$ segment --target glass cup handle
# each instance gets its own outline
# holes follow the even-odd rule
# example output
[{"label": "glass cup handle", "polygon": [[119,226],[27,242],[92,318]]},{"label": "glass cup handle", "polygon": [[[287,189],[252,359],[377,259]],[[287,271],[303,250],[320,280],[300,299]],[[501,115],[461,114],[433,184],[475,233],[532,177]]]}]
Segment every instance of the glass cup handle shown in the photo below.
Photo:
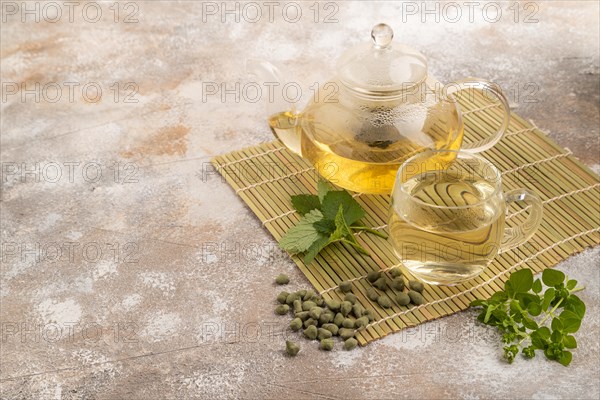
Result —
[{"label": "glass cup handle", "polygon": [[542,202],[538,196],[532,192],[526,189],[516,189],[505,193],[505,200],[507,204],[512,202],[523,201],[530,204],[530,210],[528,218],[522,223],[516,226],[509,228],[505,228],[504,235],[500,247],[500,251],[505,251],[518,246],[529,240],[536,232],[541,222],[543,213],[543,207]]},{"label": "glass cup handle", "polygon": [[448,96],[459,91],[470,88],[492,93],[500,102],[504,112],[502,117],[502,121],[495,134],[483,139],[470,143],[463,143],[461,149],[471,153],[478,153],[487,150],[492,147],[501,140],[509,126],[510,118],[510,108],[507,100],[498,85],[492,83],[488,81],[471,78],[457,81],[444,87],[445,96]]}]

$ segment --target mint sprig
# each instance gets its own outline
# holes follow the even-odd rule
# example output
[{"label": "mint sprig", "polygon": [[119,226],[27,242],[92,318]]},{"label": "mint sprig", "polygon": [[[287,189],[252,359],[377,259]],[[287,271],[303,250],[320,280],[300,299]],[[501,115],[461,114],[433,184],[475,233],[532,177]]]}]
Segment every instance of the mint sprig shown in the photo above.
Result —
[{"label": "mint sprig", "polygon": [[354,236],[355,231],[363,231],[374,234],[383,238],[388,238],[385,234],[364,226],[355,225],[366,213],[357,201],[347,192],[343,190],[333,190],[325,181],[319,180],[317,188],[317,195],[309,195],[305,194],[292,196],[291,201],[296,211],[303,216],[297,224],[288,230],[279,243],[281,248],[293,254],[304,253],[304,264],[310,264],[322,249],[333,243],[340,242],[353,248],[363,255],[369,256],[368,252],[360,245]]},{"label": "mint sprig", "polygon": [[[481,306],[482,310],[478,317],[479,322],[496,327],[502,334],[504,357],[509,363],[513,362],[519,351],[527,358],[533,358],[538,350],[542,350],[548,359],[557,361],[567,367],[573,358],[570,349],[577,348],[577,341],[572,334],[578,331],[586,310],[585,304],[574,293],[583,290],[585,287],[577,287],[577,281],[567,278],[562,271],[547,269],[543,271],[542,278],[534,280],[530,269],[522,269],[512,274],[506,283],[504,290],[494,293],[489,300],[474,300],[470,306]],[[542,282],[547,288],[542,294]]]}]

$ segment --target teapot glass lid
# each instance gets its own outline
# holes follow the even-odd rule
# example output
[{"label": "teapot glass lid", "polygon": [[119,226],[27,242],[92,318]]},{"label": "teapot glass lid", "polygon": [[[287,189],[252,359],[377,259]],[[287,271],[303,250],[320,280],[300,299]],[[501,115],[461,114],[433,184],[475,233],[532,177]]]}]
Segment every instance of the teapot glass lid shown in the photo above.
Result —
[{"label": "teapot glass lid", "polygon": [[346,52],[338,62],[338,77],[343,84],[349,88],[360,93],[381,96],[404,90],[424,80],[427,75],[427,62],[425,57],[417,51],[407,46],[398,43],[392,44],[393,32],[387,24],[378,24],[371,31],[372,43],[359,45]]}]

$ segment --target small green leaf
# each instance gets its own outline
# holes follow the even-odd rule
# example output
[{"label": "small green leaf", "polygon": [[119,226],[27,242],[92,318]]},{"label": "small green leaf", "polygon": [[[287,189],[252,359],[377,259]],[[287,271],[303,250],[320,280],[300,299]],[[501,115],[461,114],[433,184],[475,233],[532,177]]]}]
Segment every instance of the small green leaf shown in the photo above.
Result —
[{"label": "small green leaf", "polygon": [[536,331],[532,332],[530,336],[532,345],[537,349],[543,349],[546,347],[547,343],[547,339],[549,338],[550,334],[548,331],[548,338],[544,337],[540,332],[539,333],[540,329],[548,328],[544,327],[539,329]]},{"label": "small green leaf", "polygon": [[287,231],[280,241],[279,246],[283,249],[293,254],[306,251],[313,243],[321,238],[321,234],[314,228],[313,223],[323,218],[323,216],[319,210],[312,210],[294,226]]},{"label": "small green leaf", "polygon": [[550,338],[552,342],[556,343],[560,343],[562,342],[562,338],[563,336],[560,330],[553,330],[553,331]]},{"label": "small green leaf", "polygon": [[566,284],[566,288],[569,290],[571,290],[575,288],[578,282],[576,281],[578,280],[570,279],[572,280],[568,280]]},{"label": "small green leaf", "polygon": [[563,272],[553,269],[545,269],[542,274],[542,280],[545,285],[551,287],[556,286],[560,284],[565,280],[565,276]]},{"label": "small green leaf", "polygon": [[538,293],[539,294],[542,290],[542,285],[540,280],[539,278],[535,280],[532,286],[532,289],[534,293]]},{"label": "small green leaf", "polygon": [[530,269],[526,268],[513,273],[510,277],[509,280],[513,289],[515,293],[525,293],[529,291],[532,287],[533,283],[533,275]]},{"label": "small green leaf", "polygon": [[574,336],[572,335],[568,335],[564,337],[563,338],[563,344],[564,344],[566,348],[572,349],[577,347],[577,342]]},{"label": "small green leaf", "polygon": [[488,305],[486,304],[489,303],[485,300],[481,299],[475,299],[477,300],[473,300],[470,304],[471,307],[482,306]]},{"label": "small green leaf", "polygon": [[548,288],[544,294],[543,301],[542,299],[541,307],[543,311],[546,311],[550,305],[550,304],[554,298],[556,292],[554,288]]},{"label": "small green leaf", "polygon": [[583,318],[585,314],[586,310],[586,307],[584,303],[576,295],[572,294],[570,295],[569,295],[564,305],[564,309],[572,311],[576,314],[581,318]]},{"label": "small green leaf", "polygon": [[523,318],[523,325],[527,328],[533,330],[539,329],[538,328],[538,324],[532,319],[525,317],[527,318]]},{"label": "small green leaf", "polygon": [[321,208],[321,204],[318,197],[315,195],[310,195],[302,194],[300,195],[296,195],[291,197],[291,201],[294,208],[302,215],[306,214],[312,210]]},{"label": "small green leaf", "polygon": [[560,331],[563,329],[563,325],[561,320],[558,318],[553,318],[552,320],[551,327],[553,331]]},{"label": "small green leaf", "polygon": [[531,302],[527,307],[527,310],[531,316],[537,316],[541,314],[542,309],[540,304],[535,302]]},{"label": "small green leaf", "polygon": [[572,353],[569,351],[563,351],[559,357],[558,360],[563,366],[567,366],[571,363],[572,359]]},{"label": "small green leaf", "polygon": [[513,298],[515,294],[515,292],[512,286],[512,284],[510,280],[508,280],[505,284],[504,292],[505,292],[508,298]]},{"label": "small green leaf", "polygon": [[331,189],[330,185],[325,180],[321,179],[320,178],[317,184],[317,195],[320,202],[321,203],[322,203],[325,196]]},{"label": "small green leaf", "polygon": [[559,318],[562,324],[562,331],[566,333],[574,333],[578,331],[581,324],[581,318],[577,314],[569,310],[565,310],[560,314]]},{"label": "small green leaf", "polygon": [[491,296],[489,300],[493,302],[505,302],[508,298],[508,297],[505,291],[499,291],[497,292],[496,292]]},{"label": "small green leaf", "polygon": [[551,335],[550,329],[548,327],[544,326],[542,327],[541,327],[536,331],[539,336],[544,339],[549,339]]},{"label": "small green leaf", "polygon": [[346,191],[329,191],[325,196],[323,200],[321,209],[323,214],[326,219],[334,220],[338,211],[340,205],[342,205],[344,210],[344,218],[347,225],[351,225],[360,219],[365,216],[365,212],[357,201]]}]

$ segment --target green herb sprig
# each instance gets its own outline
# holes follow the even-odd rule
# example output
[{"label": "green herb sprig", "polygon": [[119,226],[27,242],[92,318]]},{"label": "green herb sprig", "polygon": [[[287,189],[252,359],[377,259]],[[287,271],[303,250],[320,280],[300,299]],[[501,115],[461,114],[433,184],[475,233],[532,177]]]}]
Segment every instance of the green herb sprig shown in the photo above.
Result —
[{"label": "green herb sprig", "polygon": [[293,254],[304,253],[304,262],[307,264],[311,263],[319,252],[332,243],[339,242],[350,246],[363,255],[370,256],[368,252],[360,245],[354,236],[355,231],[364,231],[387,239],[385,234],[364,226],[357,225],[358,221],[365,216],[365,211],[355,199],[347,192],[343,190],[333,190],[325,181],[319,180],[317,188],[317,195],[300,195],[292,196],[291,200],[293,206],[303,217],[297,224],[288,230],[279,243],[281,248]]},{"label": "green herb sprig", "polygon": [[[578,331],[586,310],[585,304],[574,293],[583,290],[585,287],[577,287],[577,281],[566,277],[562,271],[548,269],[544,270],[541,279],[534,280],[530,269],[522,269],[512,274],[505,285],[504,291],[498,291],[487,300],[474,300],[470,306],[481,306],[482,310],[478,317],[479,321],[487,325],[494,326],[501,332],[504,345],[504,357],[509,363],[513,362],[519,351],[527,358],[533,358],[538,350],[542,350],[548,359],[557,361],[567,367],[573,358],[570,350],[577,347],[577,341],[572,334]],[[542,294],[542,282],[547,288]]]}]

